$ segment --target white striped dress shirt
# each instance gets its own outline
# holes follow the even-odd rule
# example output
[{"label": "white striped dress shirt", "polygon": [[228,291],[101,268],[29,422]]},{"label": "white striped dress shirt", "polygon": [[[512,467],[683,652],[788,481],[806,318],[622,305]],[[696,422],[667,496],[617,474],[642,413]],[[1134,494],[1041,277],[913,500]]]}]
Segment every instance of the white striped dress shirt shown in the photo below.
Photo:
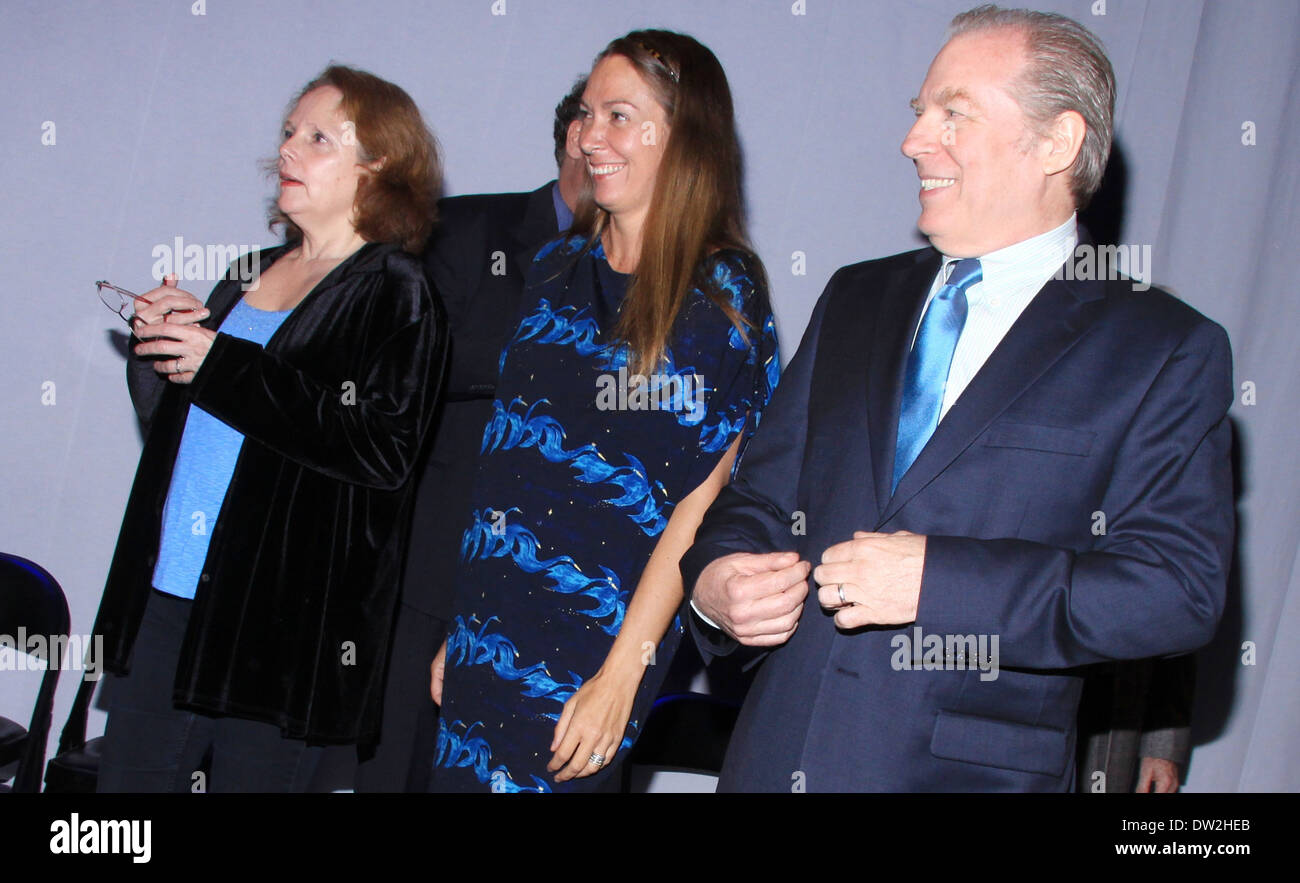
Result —
[{"label": "white striped dress shirt", "polygon": [[[1077,220],[1073,213],[1067,221],[1055,229],[980,257],[982,280],[967,288],[968,315],[953,356],[940,414],[942,419],[1043,285],[1056,274],[1077,245]],[[931,287],[925,309],[946,281],[957,258],[944,255],[942,265]]]}]

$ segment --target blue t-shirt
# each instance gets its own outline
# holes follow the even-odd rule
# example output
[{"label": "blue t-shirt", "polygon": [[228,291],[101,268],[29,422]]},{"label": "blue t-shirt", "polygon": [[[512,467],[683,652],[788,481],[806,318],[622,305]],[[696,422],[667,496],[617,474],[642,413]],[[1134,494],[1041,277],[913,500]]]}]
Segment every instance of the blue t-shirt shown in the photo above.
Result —
[{"label": "blue t-shirt", "polygon": [[[156,589],[182,598],[193,599],[207,554],[210,538],[226,494],[244,439],[242,434],[194,404],[189,407],[183,435],[176,458],[163,514],[159,554],[152,581]],[[265,346],[291,311],[264,311],[250,306],[241,298],[220,326],[221,332]]]}]

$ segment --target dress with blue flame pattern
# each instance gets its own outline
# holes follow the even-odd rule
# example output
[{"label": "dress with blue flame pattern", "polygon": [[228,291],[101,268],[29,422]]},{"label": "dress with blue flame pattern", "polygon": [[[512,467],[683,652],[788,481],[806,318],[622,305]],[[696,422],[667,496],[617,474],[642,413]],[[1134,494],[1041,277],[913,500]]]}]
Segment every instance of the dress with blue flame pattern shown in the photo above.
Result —
[{"label": "dress with blue flame pattern", "polygon": [[[674,324],[665,360],[644,386],[632,380],[627,347],[611,339],[629,278],[610,269],[600,244],[586,251],[583,239],[569,238],[542,247],[530,268],[519,320],[502,353],[492,417],[484,429],[471,510],[465,519],[436,753],[434,788],[440,791],[553,791],[607,787],[616,766],[557,786],[547,768],[554,729],[565,703],[604,662],[644,567],[677,503],[707,479],[740,431],[751,435],[778,380],[779,362],[773,315],[754,257],[727,249],[710,256],[702,276],[750,323],[743,335],[699,285],[687,295]],[[617,761],[622,759],[644,721],[682,636],[681,622],[675,619],[658,648],[639,689]]]}]

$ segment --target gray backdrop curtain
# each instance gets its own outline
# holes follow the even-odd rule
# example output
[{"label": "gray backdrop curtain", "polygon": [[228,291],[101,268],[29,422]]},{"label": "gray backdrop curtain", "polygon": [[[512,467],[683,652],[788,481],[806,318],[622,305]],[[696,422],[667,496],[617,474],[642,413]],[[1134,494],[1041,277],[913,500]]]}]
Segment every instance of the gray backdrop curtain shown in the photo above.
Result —
[{"label": "gray backdrop curtain", "polygon": [[[552,107],[606,41],[637,26],[662,26],[694,34],[718,54],[732,83],[747,160],[747,190],[754,240],[768,268],[787,360],[829,275],[842,264],[916,247],[916,177],[897,149],[912,119],[909,106],[951,17],[970,2],[842,0],[279,0],[142,0],[99,3],[7,0],[0,9],[0,54],[7,70],[0,90],[3,288],[0,549],[40,561],[64,584],[79,633],[90,629],[141,445],[123,379],[124,327],[94,299],[94,279],[145,291],[175,245],[262,247],[275,242],[262,220],[271,187],[256,162],[275,151],[279,119],[289,98],[331,59],[360,66],[403,85],[419,103],[445,147],[448,193],[531,189],[551,177]],[[1300,477],[1293,448],[1300,397],[1294,248],[1300,239],[1294,145],[1300,143],[1300,5],[1293,0],[1041,0],[1037,7],[1070,15],[1093,29],[1106,43],[1119,80],[1117,147],[1104,198],[1085,220],[1101,234],[1151,251],[1150,266],[1133,268],[1227,327],[1235,352],[1240,535],[1231,604],[1217,639],[1201,656],[1189,790],[1297,790],[1300,786],[1299,644],[1284,638],[1300,630],[1300,576],[1296,563]],[[0,713],[25,720],[36,692],[36,674],[0,670]],[[53,742],[77,686],[70,672],[61,681]],[[205,297],[216,276],[207,268],[185,276],[180,286]],[[102,730],[103,713],[95,711],[90,734]]]}]

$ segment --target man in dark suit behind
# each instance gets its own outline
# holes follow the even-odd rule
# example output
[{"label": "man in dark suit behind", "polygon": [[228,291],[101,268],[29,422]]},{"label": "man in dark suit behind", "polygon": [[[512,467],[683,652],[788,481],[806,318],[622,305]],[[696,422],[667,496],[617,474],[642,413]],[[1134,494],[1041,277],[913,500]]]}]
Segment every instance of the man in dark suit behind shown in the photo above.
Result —
[{"label": "man in dark suit behind", "polygon": [[448,197],[439,202],[439,226],[425,255],[426,272],[446,307],[451,335],[448,381],[415,500],[401,606],[391,650],[381,740],[372,758],[360,762],[355,781],[357,791],[424,791],[431,769],[437,730],[437,710],[429,693],[429,667],[444,638],[473,474],[484,427],[491,412],[500,352],[513,326],[527,268],[535,251],[568,227],[587,174],[585,160],[577,146],[577,121],[584,77],[556,107],[554,134],[558,178],[531,192]]},{"label": "man in dark suit behind", "polygon": [[1079,707],[1078,790],[1084,793],[1176,793],[1191,756],[1191,716],[1195,685],[1195,656],[1187,655],[1098,666],[1087,677]]},{"label": "man in dark suit behind", "polygon": [[921,228],[933,248],[846,267],[834,274],[733,481],[713,503],[680,567],[695,610],[692,627],[705,653],[725,654],[741,644],[767,652],[740,715],[719,784],[721,790],[1066,791],[1073,785],[1080,665],[1183,653],[1209,642],[1223,609],[1233,530],[1230,447],[1231,356],[1223,329],[1172,297],[1126,278],[1097,279],[1074,215],[1096,189],[1110,148],[1115,89],[1111,65],[1089,31],[1061,16],[983,6],[957,17],[913,104],[917,120],[901,146],[920,176]]}]

